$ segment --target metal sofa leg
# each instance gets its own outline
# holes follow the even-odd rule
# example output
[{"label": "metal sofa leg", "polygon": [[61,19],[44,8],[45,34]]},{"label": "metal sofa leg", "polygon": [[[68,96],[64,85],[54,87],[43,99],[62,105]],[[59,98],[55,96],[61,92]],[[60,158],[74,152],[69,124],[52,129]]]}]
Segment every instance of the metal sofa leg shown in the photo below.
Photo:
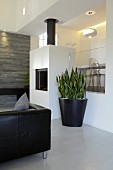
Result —
[{"label": "metal sofa leg", "polygon": [[47,157],[47,151],[44,151],[43,154],[43,159],[46,159]]}]

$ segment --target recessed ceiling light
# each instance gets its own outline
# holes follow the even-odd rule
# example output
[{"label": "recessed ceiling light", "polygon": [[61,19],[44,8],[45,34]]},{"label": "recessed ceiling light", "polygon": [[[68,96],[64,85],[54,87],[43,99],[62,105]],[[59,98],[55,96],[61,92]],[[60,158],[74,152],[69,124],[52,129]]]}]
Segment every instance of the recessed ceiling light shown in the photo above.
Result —
[{"label": "recessed ceiling light", "polygon": [[23,17],[25,14],[25,6],[23,9]]},{"label": "recessed ceiling light", "polygon": [[90,15],[90,16],[95,14],[97,12],[93,11],[88,11],[84,14],[89,15]]}]

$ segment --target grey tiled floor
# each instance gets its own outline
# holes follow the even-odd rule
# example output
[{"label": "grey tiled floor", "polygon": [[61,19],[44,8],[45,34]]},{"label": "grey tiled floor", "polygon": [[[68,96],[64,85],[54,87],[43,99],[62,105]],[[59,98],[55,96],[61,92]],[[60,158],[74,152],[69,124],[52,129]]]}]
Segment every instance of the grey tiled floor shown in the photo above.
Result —
[{"label": "grey tiled floor", "polygon": [[42,154],[37,154],[15,160],[0,164],[0,170],[113,170],[113,134],[88,126],[84,125],[84,126],[79,128],[67,127],[62,126],[60,120],[53,120],[52,123],[52,147],[50,151],[48,153],[48,158],[45,160],[42,159]]}]

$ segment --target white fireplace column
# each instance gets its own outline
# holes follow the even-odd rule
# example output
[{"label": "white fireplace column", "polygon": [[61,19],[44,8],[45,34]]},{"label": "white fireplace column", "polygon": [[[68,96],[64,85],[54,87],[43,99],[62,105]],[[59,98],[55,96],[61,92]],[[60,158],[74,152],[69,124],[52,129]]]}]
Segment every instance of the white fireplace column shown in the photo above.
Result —
[{"label": "white fireplace column", "polygon": [[[58,89],[56,81],[56,75],[57,77],[59,73],[60,74],[65,71],[66,68],[71,70],[72,67],[75,67],[75,49],[72,48],[62,47],[51,45],[47,45],[49,46],[44,46],[46,47],[36,49],[30,52],[30,102],[35,104],[40,105],[47,108],[51,109],[52,113],[52,119],[56,119],[60,118],[60,114],[58,98],[59,96]],[[48,89],[47,91],[39,90],[36,89],[36,69],[44,69],[42,68],[47,68],[48,70]]]}]

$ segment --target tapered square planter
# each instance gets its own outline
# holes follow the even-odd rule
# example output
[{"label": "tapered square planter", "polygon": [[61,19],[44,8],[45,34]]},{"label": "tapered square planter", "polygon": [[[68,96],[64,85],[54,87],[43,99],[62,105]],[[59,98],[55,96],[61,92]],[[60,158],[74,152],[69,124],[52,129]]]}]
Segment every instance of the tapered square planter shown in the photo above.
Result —
[{"label": "tapered square planter", "polygon": [[82,126],[85,112],[87,103],[87,99],[73,99],[59,98],[60,109],[61,113],[62,125],[66,126],[75,127],[80,127]]}]

